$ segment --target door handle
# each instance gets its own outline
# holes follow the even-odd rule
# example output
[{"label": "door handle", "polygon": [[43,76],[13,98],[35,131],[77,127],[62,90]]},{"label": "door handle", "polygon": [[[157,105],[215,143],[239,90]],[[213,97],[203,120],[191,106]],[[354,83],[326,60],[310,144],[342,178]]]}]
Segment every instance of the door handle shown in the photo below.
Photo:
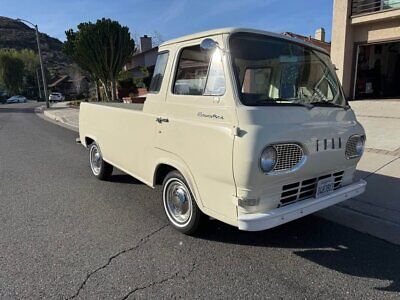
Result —
[{"label": "door handle", "polygon": [[164,122],[167,123],[169,122],[169,119],[167,118],[158,117],[157,116],[156,121],[161,124],[162,123]]}]

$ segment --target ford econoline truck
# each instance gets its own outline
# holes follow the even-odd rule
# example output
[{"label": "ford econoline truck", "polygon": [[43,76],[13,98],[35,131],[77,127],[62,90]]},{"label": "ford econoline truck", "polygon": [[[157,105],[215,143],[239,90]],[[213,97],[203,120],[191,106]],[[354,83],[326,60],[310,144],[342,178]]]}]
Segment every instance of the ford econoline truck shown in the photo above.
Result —
[{"label": "ford econoline truck", "polygon": [[166,215],[174,228],[186,234],[194,233],[206,215],[247,231],[265,230],[307,215],[364,193],[366,184],[363,180],[355,181],[354,174],[363,151],[366,138],[364,130],[346,100],[328,54],[323,50],[303,41],[268,32],[248,29],[227,28],[190,35],[163,43],[160,47],[154,72],[145,104],[113,103],[82,103],[80,108],[79,131],[81,143],[89,149],[89,161],[92,173],[101,180],[107,179],[115,167],[152,187],[162,183],[162,200]]}]

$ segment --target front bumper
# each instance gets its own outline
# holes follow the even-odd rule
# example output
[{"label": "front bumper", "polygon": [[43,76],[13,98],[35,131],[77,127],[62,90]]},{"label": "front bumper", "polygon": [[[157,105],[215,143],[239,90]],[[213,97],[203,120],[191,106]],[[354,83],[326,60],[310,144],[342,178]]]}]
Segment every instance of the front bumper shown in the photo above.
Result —
[{"label": "front bumper", "polygon": [[358,182],[341,188],[326,196],[318,198],[312,198],[269,211],[264,213],[245,214],[238,216],[238,226],[240,230],[251,231],[257,231],[269,229],[291,221],[313,213],[359,195],[365,191],[366,187],[366,183],[363,179]]}]

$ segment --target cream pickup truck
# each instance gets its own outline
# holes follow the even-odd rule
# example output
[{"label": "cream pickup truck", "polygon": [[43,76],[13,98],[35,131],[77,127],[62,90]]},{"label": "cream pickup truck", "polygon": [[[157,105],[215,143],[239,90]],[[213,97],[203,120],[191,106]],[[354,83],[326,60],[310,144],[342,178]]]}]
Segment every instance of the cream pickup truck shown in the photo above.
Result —
[{"label": "cream pickup truck", "polygon": [[172,226],[186,234],[193,234],[206,215],[248,231],[265,230],[307,215],[364,193],[366,181],[355,181],[354,173],[364,149],[365,133],[346,100],[328,54],[321,49],[299,40],[259,30],[228,28],[190,35],[163,43],[160,47],[152,81],[144,104],[110,103],[81,103],[79,129],[81,143],[89,149],[90,166],[94,175],[103,181],[110,176],[114,166],[152,187],[162,183],[162,199],[165,212]]}]

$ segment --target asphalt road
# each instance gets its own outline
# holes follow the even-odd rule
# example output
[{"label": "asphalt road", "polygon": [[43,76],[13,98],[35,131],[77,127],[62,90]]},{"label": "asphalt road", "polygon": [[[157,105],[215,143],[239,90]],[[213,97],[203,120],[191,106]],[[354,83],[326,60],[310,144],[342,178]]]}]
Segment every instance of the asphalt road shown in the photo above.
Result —
[{"label": "asphalt road", "polygon": [[110,182],[101,182],[92,177],[88,164],[88,154],[82,146],[74,144],[76,133],[40,119],[33,112],[33,104],[0,105],[0,299],[65,299],[212,298],[369,299],[395,299],[400,297],[400,247],[385,242],[313,216],[267,231],[255,233],[241,232],[234,228],[211,220],[197,237],[187,237],[173,230],[168,224],[163,212],[160,197],[160,188],[153,190],[124,174],[116,173]]}]

